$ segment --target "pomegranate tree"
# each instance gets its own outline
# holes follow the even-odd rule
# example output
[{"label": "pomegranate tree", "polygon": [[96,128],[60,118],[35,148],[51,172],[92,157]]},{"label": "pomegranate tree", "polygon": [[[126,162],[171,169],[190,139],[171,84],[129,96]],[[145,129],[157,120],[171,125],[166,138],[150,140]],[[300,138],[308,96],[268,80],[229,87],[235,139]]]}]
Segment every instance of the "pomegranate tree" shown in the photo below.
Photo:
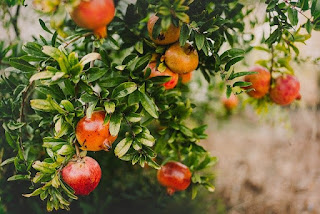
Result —
[{"label": "pomegranate tree", "polygon": [[[266,21],[272,26],[260,45],[252,49],[254,35],[249,31],[246,19],[250,17],[252,10],[245,1],[229,0],[223,3],[219,0],[187,1],[181,0],[137,1],[101,0],[34,0],[32,5],[20,0],[0,1],[1,26],[8,27],[0,36],[7,41],[0,41],[0,88],[0,118],[1,165],[3,169],[0,179],[21,180],[22,188],[3,180],[0,193],[1,202],[0,213],[4,202],[4,210],[9,212],[17,207],[28,207],[28,202],[7,196],[4,192],[30,191],[25,197],[38,196],[45,202],[47,210],[69,209],[71,201],[78,199],[77,195],[87,195],[97,187],[103,170],[100,186],[104,191],[95,191],[95,200],[81,198],[79,207],[89,206],[92,211],[103,203],[107,207],[121,191],[129,195],[137,191],[155,190],[154,195],[161,195],[162,188],[154,188],[157,178],[162,186],[166,187],[169,194],[176,192],[177,198],[183,190],[195,197],[200,186],[209,191],[214,191],[211,168],[217,161],[199,142],[207,137],[206,126],[203,122],[207,115],[218,117],[216,113],[229,111],[220,111],[222,92],[226,91],[226,95],[247,92],[251,98],[243,101],[258,106],[267,106],[267,110],[276,104],[286,105],[301,97],[299,93],[300,84],[293,75],[294,69],[290,63],[298,57],[297,42],[305,42],[313,29],[320,29],[317,1],[306,1],[295,3],[288,1],[268,1]],[[41,11],[40,26],[44,29],[29,42],[19,40],[25,32],[20,30],[19,13],[29,5]],[[243,61],[249,52],[257,50],[266,51],[266,58],[255,62],[260,66],[248,70],[236,65]],[[236,108],[237,99],[233,95],[223,103],[226,109]],[[307,12],[310,20],[299,22],[298,13]],[[143,173],[130,165],[149,166]],[[197,73],[197,79],[187,86],[193,71]],[[143,180],[143,188],[133,189],[134,185]],[[303,34],[298,29],[305,28],[308,34]],[[147,176],[148,179],[138,179],[134,176]],[[82,199],[91,201],[84,206]],[[93,159],[89,155],[98,160],[102,167]],[[134,195],[146,196],[140,192]],[[5,35],[12,31],[15,35]],[[110,193],[110,200],[105,197]],[[131,162],[126,164],[119,160]],[[4,168],[11,163],[12,167]],[[178,84],[180,76],[182,84]],[[34,211],[22,210],[29,213]]]}]

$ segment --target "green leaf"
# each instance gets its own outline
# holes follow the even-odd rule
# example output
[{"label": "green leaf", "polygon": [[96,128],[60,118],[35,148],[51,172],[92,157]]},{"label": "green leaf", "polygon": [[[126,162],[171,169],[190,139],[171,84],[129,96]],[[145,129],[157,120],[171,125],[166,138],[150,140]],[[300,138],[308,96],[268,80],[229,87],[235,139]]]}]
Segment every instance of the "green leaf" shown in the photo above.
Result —
[{"label": "green leaf", "polygon": [[133,93],[129,95],[128,100],[128,105],[132,105],[140,102],[140,92],[138,91],[137,91],[133,92]]},{"label": "green leaf", "polygon": [[37,68],[27,62],[26,61],[19,58],[11,58],[9,62],[11,66],[15,68],[24,72],[28,72],[26,73],[37,71]]},{"label": "green leaf", "polygon": [[298,14],[297,10],[290,7],[288,9],[288,17],[290,21],[290,23],[294,26],[296,26],[297,25],[299,20],[298,19]]},{"label": "green leaf", "polygon": [[143,107],[152,117],[157,118],[159,117],[159,114],[157,110],[157,107],[154,102],[147,94],[143,93],[140,92],[140,100],[141,104]]},{"label": "green leaf", "polygon": [[171,16],[166,16],[162,18],[161,23],[161,27],[163,31],[167,31],[169,28],[171,24]]},{"label": "green leaf", "polygon": [[116,147],[114,151],[115,155],[120,158],[122,157],[127,153],[131,146],[133,141],[132,139],[125,138],[119,142]]},{"label": "green leaf", "polygon": [[126,115],[126,117],[128,120],[129,121],[133,123],[137,123],[138,122],[142,120],[140,119],[142,119],[140,115],[136,113],[130,113]]},{"label": "green leaf", "polygon": [[171,80],[173,78],[170,76],[155,76],[157,77],[153,77],[149,79],[155,84],[163,84]]},{"label": "green leaf", "polygon": [[38,99],[33,99],[35,100],[30,100],[30,104],[33,109],[36,110],[48,112],[55,111],[55,109],[48,100]]},{"label": "green leaf", "polygon": [[281,35],[281,31],[279,28],[275,30],[265,42],[266,44],[270,45],[277,41]]},{"label": "green leaf", "polygon": [[146,133],[143,133],[141,136],[141,138],[139,140],[142,144],[149,147],[153,147],[155,142],[155,138],[151,135]]},{"label": "green leaf", "polygon": [[204,44],[205,40],[205,36],[203,34],[197,33],[195,35],[195,39],[196,45],[198,50],[201,50]]},{"label": "green leaf", "polygon": [[55,172],[56,170],[54,169],[58,166],[57,165],[49,163],[39,161],[35,161],[32,166],[35,169],[41,172],[51,174]]},{"label": "green leaf", "polygon": [[89,93],[84,93],[80,98],[80,100],[86,103],[92,102],[96,102],[98,101],[98,97],[94,96],[96,95],[87,94]]},{"label": "green leaf", "polygon": [[105,102],[104,104],[105,110],[107,113],[108,114],[112,114],[115,110],[115,103],[113,102]]},{"label": "green leaf", "polygon": [[244,59],[244,58],[245,57],[242,56],[234,58],[227,63],[225,67],[225,70],[228,71],[230,70],[231,66],[232,66],[238,62]]},{"label": "green leaf", "polygon": [[151,35],[153,39],[157,39],[162,29],[161,28],[161,18],[159,18],[155,23],[152,30],[152,35]]},{"label": "green leaf", "polygon": [[49,46],[43,46],[42,51],[45,54],[49,56],[58,61],[60,58],[60,57],[64,56],[65,58],[65,55],[57,48]]},{"label": "green leaf", "polygon": [[52,95],[47,95],[47,100],[50,104],[52,107],[53,108],[61,114],[65,114],[67,112],[54,100],[53,99],[51,96]]},{"label": "green leaf", "polygon": [[308,18],[308,20],[305,25],[305,27],[308,33],[311,34],[312,30],[312,26],[313,27],[311,22]]},{"label": "green leaf", "polygon": [[5,137],[8,144],[14,149],[18,148],[17,147],[17,145],[14,141],[10,133],[6,131],[5,132]]},{"label": "green leaf", "polygon": [[258,72],[247,71],[249,72],[242,72],[234,73],[234,72],[233,70],[228,79],[228,80],[232,80],[236,78],[248,75],[256,74]]},{"label": "green leaf", "polygon": [[126,96],[132,93],[136,90],[137,90],[137,86],[136,83],[132,82],[126,82],[124,83],[123,83],[118,86],[113,90],[112,95],[111,97],[115,99],[121,98]]},{"label": "green leaf", "polygon": [[62,99],[61,104],[64,108],[65,110],[69,112],[73,112],[75,110],[73,104],[68,100],[63,100]]},{"label": "green leaf", "polygon": [[63,145],[57,152],[57,154],[66,156],[67,155],[73,154],[74,152],[74,147],[73,147],[69,145]]},{"label": "green leaf", "polygon": [[316,17],[320,15],[320,1],[318,0],[312,0],[311,12],[312,16]]},{"label": "green leaf", "polygon": [[53,77],[54,75],[55,74],[49,71],[42,71],[44,72],[39,72],[34,74],[29,80],[30,83],[36,80],[45,79],[49,79]]},{"label": "green leaf", "polygon": [[86,111],[86,116],[87,118],[91,118],[92,114],[94,111],[97,104],[97,101],[93,102],[90,102],[88,107]]},{"label": "green leaf", "polygon": [[6,159],[6,160],[2,162],[0,166],[2,167],[8,164],[13,163],[16,157],[11,157],[13,158]]},{"label": "green leaf", "polygon": [[24,197],[30,197],[38,195],[43,192],[42,188],[39,188],[35,190],[31,193],[29,194],[23,194]]},{"label": "green leaf", "polygon": [[47,57],[42,51],[42,46],[35,42],[30,42],[26,43],[26,44],[22,46],[23,51],[24,51],[28,54],[34,56],[32,57],[36,57],[40,59],[46,59]]},{"label": "green leaf", "polygon": [[30,179],[30,175],[25,175],[17,174],[19,175],[15,175],[8,178],[7,181],[24,180],[29,180]]},{"label": "green leaf", "polygon": [[111,116],[110,121],[109,127],[110,131],[110,134],[113,136],[117,136],[120,130],[122,118],[122,114],[120,113],[115,113]]},{"label": "green leaf", "polygon": [[42,19],[39,19],[39,22],[43,30],[47,31],[48,33],[52,34],[52,33],[47,27],[45,23]]},{"label": "green leaf", "polygon": [[126,77],[119,76],[121,77],[117,77],[107,78],[109,79],[99,81],[99,83],[100,87],[105,88],[111,88],[117,86],[122,83],[128,80],[128,78]]},{"label": "green leaf", "polygon": [[205,188],[210,192],[214,192],[215,190],[215,186],[212,184],[208,182],[207,181],[204,185]]},{"label": "green leaf", "polygon": [[57,38],[58,37],[58,33],[56,30],[52,37],[51,41],[51,45],[54,47],[55,47]]},{"label": "green leaf", "polygon": [[198,191],[198,185],[193,185],[192,188],[192,200],[196,198]]},{"label": "green leaf", "polygon": [[253,83],[249,82],[237,81],[239,82],[235,82],[233,85],[233,87],[238,87],[236,86],[243,87],[247,87],[253,85],[251,84]]},{"label": "green leaf", "polygon": [[153,159],[148,157],[147,160],[148,165],[154,168],[154,169],[159,170],[161,167],[160,168],[159,164],[156,163]]},{"label": "green leaf", "polygon": [[105,75],[108,71],[107,69],[91,68],[87,71],[86,72],[87,78],[87,82],[93,82],[99,79]]},{"label": "green leaf", "polygon": [[90,53],[86,55],[80,60],[80,64],[84,66],[88,63],[89,63],[96,60],[101,59],[101,55],[98,53]]},{"label": "green leaf", "polygon": [[151,54],[148,54],[144,55],[145,56],[139,58],[138,62],[136,63],[135,68],[134,70],[137,71],[143,71],[149,63],[152,57],[152,55]]},{"label": "green leaf", "polygon": [[76,200],[79,198],[75,195],[74,196],[74,191],[71,187],[67,186],[63,183],[64,182],[60,180],[60,185],[69,198]]},{"label": "green leaf", "polygon": [[186,42],[189,38],[190,34],[190,30],[187,24],[183,24],[181,28],[180,36],[179,38],[180,46],[184,47],[183,46],[187,43]]}]

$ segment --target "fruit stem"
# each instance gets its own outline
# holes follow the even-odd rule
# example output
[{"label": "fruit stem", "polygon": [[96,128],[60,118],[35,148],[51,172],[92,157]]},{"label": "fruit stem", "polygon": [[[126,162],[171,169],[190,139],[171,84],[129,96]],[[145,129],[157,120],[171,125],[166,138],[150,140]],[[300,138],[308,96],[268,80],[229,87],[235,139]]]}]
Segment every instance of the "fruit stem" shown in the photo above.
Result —
[{"label": "fruit stem", "polygon": [[106,38],[107,34],[107,27],[105,26],[101,27],[100,27],[96,29],[94,29],[94,35],[99,39]]},{"label": "fruit stem", "polygon": [[79,147],[77,143],[75,143],[76,154],[77,158],[80,158],[80,154]]},{"label": "fruit stem", "polygon": [[[274,65],[274,56],[275,58],[274,53],[274,48],[272,44],[271,46],[271,60],[270,75],[271,77],[270,86],[272,86],[273,80],[272,76]],[[271,90],[271,87],[270,88]]]},{"label": "fruit stem", "polygon": [[167,190],[168,195],[172,196],[175,192],[175,189],[174,189],[170,187],[168,187]]}]

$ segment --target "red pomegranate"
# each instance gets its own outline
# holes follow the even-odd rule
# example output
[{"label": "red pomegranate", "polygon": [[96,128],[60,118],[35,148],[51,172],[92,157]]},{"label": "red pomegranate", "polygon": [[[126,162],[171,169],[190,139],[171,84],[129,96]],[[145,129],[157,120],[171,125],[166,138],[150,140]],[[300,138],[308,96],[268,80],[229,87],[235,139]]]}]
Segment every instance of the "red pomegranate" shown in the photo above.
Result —
[{"label": "red pomegranate", "polygon": [[279,105],[285,106],[291,104],[294,100],[299,99],[301,99],[300,90],[300,83],[296,77],[292,75],[284,75],[286,76],[281,76],[276,79],[274,87],[271,88],[270,93],[270,97],[273,102]]},{"label": "red pomegranate", "polygon": [[168,68],[165,69],[165,71],[161,72],[157,69],[156,64],[157,63],[153,62],[149,64],[148,67],[149,68],[151,69],[151,73],[149,77],[150,78],[160,76],[169,76],[173,77],[167,82],[163,84],[164,88],[168,90],[168,89],[172,89],[176,86],[178,82],[179,76],[178,74],[174,73]]},{"label": "red pomegranate", "polygon": [[106,26],[111,22],[115,15],[115,8],[113,0],[81,0],[80,4],[76,7],[73,10],[70,14],[75,23],[79,26],[88,29],[93,30],[95,35],[99,38],[105,38],[107,34]]},{"label": "red pomegranate", "polygon": [[97,161],[90,157],[83,157],[85,158],[71,160],[66,166],[62,169],[61,174],[63,181],[67,184],[74,190],[76,195],[87,195],[91,193],[97,186],[98,185],[101,178],[101,169]]},{"label": "red pomegranate", "polygon": [[157,177],[158,180],[160,184],[166,187],[167,187],[167,193],[170,195],[174,194],[175,191],[182,191],[187,189],[191,182],[191,177],[192,175],[188,167],[183,164],[179,162],[170,161],[163,166],[162,166],[160,170],[158,170]]}]

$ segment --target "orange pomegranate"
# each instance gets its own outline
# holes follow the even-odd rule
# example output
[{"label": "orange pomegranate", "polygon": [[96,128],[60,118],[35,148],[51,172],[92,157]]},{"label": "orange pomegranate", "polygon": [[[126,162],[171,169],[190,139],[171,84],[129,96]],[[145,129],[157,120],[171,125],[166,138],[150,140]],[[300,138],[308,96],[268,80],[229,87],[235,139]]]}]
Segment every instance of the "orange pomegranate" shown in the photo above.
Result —
[{"label": "orange pomegranate", "polygon": [[99,38],[105,38],[107,34],[107,30],[106,26],[111,22],[115,15],[115,8],[113,0],[81,0],[80,4],[74,8],[72,12],[70,13],[71,17],[78,26],[88,29],[93,30],[95,35]]},{"label": "orange pomegranate", "polygon": [[175,191],[182,191],[187,189],[191,182],[191,177],[192,175],[188,167],[183,164],[179,162],[170,161],[163,166],[162,166],[160,170],[158,170],[157,177],[158,180],[161,185],[167,187],[167,193],[170,195],[174,194]]},{"label": "orange pomegranate", "polygon": [[186,84],[190,82],[192,78],[192,73],[194,72],[188,72],[190,73],[182,74],[179,75],[181,79],[181,82],[184,84]]},{"label": "orange pomegranate", "polygon": [[248,75],[245,77],[245,81],[247,82],[251,82],[253,84],[252,85],[248,87],[244,87],[244,89],[255,89],[248,92],[247,91],[248,95],[254,98],[259,99],[265,96],[269,91],[271,78],[271,74],[270,73],[266,68],[258,66],[256,66],[252,68],[251,67],[250,71],[258,72],[255,74]]},{"label": "orange pomegranate", "polygon": [[103,150],[108,151],[111,147],[112,143],[116,140],[117,136],[112,136],[109,131],[109,123],[105,124],[104,125],[105,113],[104,111],[98,111],[93,113],[91,117],[92,118],[87,118],[86,116],[79,121],[76,127],[76,137],[80,145],[82,150],[93,151],[99,151]]},{"label": "orange pomegranate", "polygon": [[166,45],[171,44],[177,41],[179,41],[178,40],[180,36],[180,27],[177,27],[172,24],[170,26],[165,32],[161,32],[155,40],[152,36],[152,34],[154,26],[158,20],[159,18],[158,16],[154,15],[150,17],[150,18],[147,25],[148,32],[150,37],[153,42],[159,45]]},{"label": "orange pomegranate", "polygon": [[198,67],[199,61],[198,53],[197,53],[196,49],[189,44],[187,43],[182,47],[181,47],[179,42],[177,42],[169,47],[169,48],[165,53],[165,62],[168,67],[174,72],[180,74],[188,73],[193,71]]},{"label": "orange pomegranate", "polygon": [[222,101],[225,108],[230,111],[234,109],[238,106],[239,100],[237,96],[232,93],[229,98],[225,97],[222,98]]}]

